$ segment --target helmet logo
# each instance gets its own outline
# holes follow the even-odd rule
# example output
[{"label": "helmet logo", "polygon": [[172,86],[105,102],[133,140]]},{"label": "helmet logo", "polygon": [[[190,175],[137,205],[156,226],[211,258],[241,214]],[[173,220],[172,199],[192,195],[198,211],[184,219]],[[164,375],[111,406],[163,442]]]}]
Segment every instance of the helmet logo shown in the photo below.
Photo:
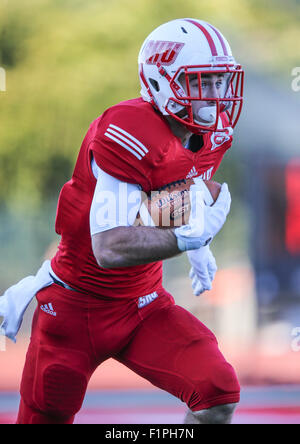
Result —
[{"label": "helmet logo", "polygon": [[211,136],[211,141],[212,145],[211,150],[212,151],[222,145],[226,142],[229,141],[233,133],[233,129],[230,127],[228,127],[225,131],[224,133],[217,132],[213,132]]},{"label": "helmet logo", "polygon": [[146,64],[155,65],[159,63],[163,65],[170,65],[174,63],[185,43],[174,42],[168,41],[158,41],[150,40],[147,45],[145,49],[145,54]]}]

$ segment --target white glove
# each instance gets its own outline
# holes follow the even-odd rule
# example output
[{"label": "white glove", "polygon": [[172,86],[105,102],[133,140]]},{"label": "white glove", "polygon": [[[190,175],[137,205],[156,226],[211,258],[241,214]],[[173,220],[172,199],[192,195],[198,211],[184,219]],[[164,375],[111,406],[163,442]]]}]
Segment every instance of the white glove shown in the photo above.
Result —
[{"label": "white glove", "polygon": [[192,267],[190,271],[189,276],[192,280],[192,286],[194,295],[198,296],[205,291],[211,290],[212,286],[212,282],[215,276],[217,269],[216,261],[208,245],[199,249],[193,250],[188,251],[187,254]]},{"label": "white glove", "polygon": [[190,193],[191,211],[188,224],[175,229],[174,232],[177,238],[177,242],[179,250],[184,251],[198,249],[210,243],[214,237],[220,230],[224,224],[227,216],[230,210],[231,200],[231,196],[226,183],[221,186],[221,190],[217,200],[212,206],[205,206],[203,188],[197,184],[190,186]]}]

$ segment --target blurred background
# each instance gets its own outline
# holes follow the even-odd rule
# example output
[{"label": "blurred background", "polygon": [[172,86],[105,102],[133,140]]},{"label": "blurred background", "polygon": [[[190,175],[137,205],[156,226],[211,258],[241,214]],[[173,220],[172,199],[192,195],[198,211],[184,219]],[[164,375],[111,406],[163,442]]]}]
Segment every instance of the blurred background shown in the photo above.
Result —
[{"label": "blurred background", "polygon": [[[211,247],[219,266],[212,290],[197,298],[192,293],[188,275],[189,265],[185,256],[165,261],[164,285],[174,296],[178,304],[190,310],[217,335],[221,349],[238,373],[243,394],[239,418],[251,408],[258,412],[256,419],[244,416],[245,421],[259,421],[262,407],[272,410],[268,421],[279,421],[278,417],[300,423],[300,315],[300,141],[300,0],[212,0],[205,2],[190,0],[29,0],[0,0],[0,295],[10,286],[29,274],[35,274],[44,259],[53,255],[59,240],[54,231],[56,204],[61,187],[71,176],[81,143],[90,123],[107,108],[120,101],[139,96],[137,57],[141,45],[146,36],[161,23],[180,17],[194,17],[210,22],[221,30],[229,41],[236,59],[245,69],[245,101],[232,148],[226,156],[214,180],[228,182],[233,198],[232,210],[223,230],[217,236]],[[147,403],[166,407],[164,419],[168,423],[178,420],[183,410],[176,399],[150,397],[163,395],[147,383],[113,361],[108,361],[95,374],[90,385],[88,403],[81,414],[82,421],[145,422],[136,412],[130,418],[122,416],[122,406],[136,408],[142,401],[138,394],[148,397]],[[27,311],[16,345],[1,338],[0,368],[0,422],[13,421],[18,398],[17,394],[29,338],[32,314],[35,308],[34,300]],[[83,414],[100,409],[94,417]],[[108,398],[112,416],[108,416]],[[159,422],[159,418],[150,415],[153,421]]]}]

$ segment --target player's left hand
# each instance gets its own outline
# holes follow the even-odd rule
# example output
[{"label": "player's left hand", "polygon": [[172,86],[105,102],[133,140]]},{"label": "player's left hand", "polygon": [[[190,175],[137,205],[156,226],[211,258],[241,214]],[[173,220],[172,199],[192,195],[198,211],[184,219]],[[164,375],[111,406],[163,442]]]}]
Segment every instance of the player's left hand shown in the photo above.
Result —
[{"label": "player's left hand", "polygon": [[194,295],[198,296],[204,292],[204,291],[211,290],[212,286],[212,282],[215,276],[217,269],[216,261],[208,245],[199,249],[186,251],[192,267],[189,275],[192,280],[192,286]]},{"label": "player's left hand", "polygon": [[190,192],[191,210],[189,218],[189,222],[187,225],[183,225],[175,229],[174,233],[177,238],[177,243],[179,251],[187,251],[199,248],[210,244],[212,240],[221,229],[225,222],[231,206],[231,196],[227,184],[223,182],[218,198],[212,206],[208,206],[204,204],[203,188],[198,184],[194,184],[190,186]]}]

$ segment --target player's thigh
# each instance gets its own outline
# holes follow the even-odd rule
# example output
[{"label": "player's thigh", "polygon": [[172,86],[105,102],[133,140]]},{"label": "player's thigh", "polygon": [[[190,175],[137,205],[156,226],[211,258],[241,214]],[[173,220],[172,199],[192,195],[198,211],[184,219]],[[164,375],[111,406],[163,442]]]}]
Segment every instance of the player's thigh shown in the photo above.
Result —
[{"label": "player's thigh", "polygon": [[120,361],[156,386],[169,392],[186,402],[190,409],[195,411],[216,405],[239,401],[239,385],[233,368],[225,359],[218,347],[217,340],[212,332],[194,316],[182,307],[175,305],[170,306],[155,311],[143,322],[132,341],[119,357]]},{"label": "player's thigh", "polygon": [[[88,381],[95,368],[89,337],[84,308],[75,301],[65,297],[68,290],[57,288],[57,286],[51,286],[37,294],[38,304],[34,316],[31,339],[26,357],[21,384],[21,396],[26,403],[36,409],[51,414],[67,416],[75,414],[81,407],[86,390]],[[46,307],[49,307],[49,302],[54,310],[47,311]]]}]

